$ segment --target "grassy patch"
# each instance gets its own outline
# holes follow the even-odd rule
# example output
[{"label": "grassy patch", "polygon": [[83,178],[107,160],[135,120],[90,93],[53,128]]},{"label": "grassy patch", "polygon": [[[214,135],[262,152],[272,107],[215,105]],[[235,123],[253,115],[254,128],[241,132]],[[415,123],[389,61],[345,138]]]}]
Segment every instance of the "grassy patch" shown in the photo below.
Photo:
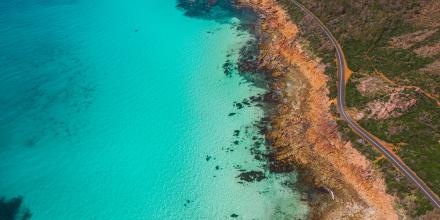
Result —
[{"label": "grassy patch", "polygon": [[297,6],[293,4],[292,3],[290,0],[277,0],[289,13],[290,18],[296,23],[297,23],[304,17],[304,13],[302,10],[298,10]]},{"label": "grassy patch", "polygon": [[355,84],[354,80],[360,78],[359,74],[356,72],[355,71],[352,75],[351,80],[347,83],[346,88],[346,100],[350,100],[351,101],[347,102],[347,107],[355,107],[359,109],[365,106],[365,104],[372,100],[368,97],[362,96],[360,92],[358,91],[356,87],[356,82]]}]

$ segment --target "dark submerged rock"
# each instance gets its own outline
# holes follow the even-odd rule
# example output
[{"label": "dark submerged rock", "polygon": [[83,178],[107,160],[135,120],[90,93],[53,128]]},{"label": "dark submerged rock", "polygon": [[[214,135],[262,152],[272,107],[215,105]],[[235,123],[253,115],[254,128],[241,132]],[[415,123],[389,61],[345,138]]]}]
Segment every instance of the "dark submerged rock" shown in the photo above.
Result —
[{"label": "dark submerged rock", "polygon": [[0,219],[3,220],[11,220],[20,219],[25,220],[30,219],[32,215],[29,209],[22,207],[23,199],[23,197],[19,196],[18,197],[12,198],[8,200],[7,201],[4,197],[0,198]]},{"label": "dark submerged rock", "polygon": [[234,69],[234,64],[229,60],[227,60],[223,65],[223,70],[225,75],[229,77],[234,73],[235,67]]},{"label": "dark submerged rock", "polygon": [[236,137],[238,137],[240,133],[240,130],[234,130],[233,136]]},{"label": "dark submerged rock", "polygon": [[239,178],[244,181],[248,182],[252,182],[256,181],[258,182],[266,178],[265,174],[261,171],[247,171],[249,172],[244,172],[238,175],[238,179]]},{"label": "dark submerged rock", "polygon": [[214,20],[218,22],[229,22],[230,18],[235,16],[239,18],[243,23],[241,28],[246,28],[250,25],[253,24],[257,17],[255,13],[249,9],[240,9],[235,7],[235,0],[177,0],[177,8],[178,8],[184,11],[186,16],[197,18],[209,20]]},{"label": "dark submerged rock", "polygon": [[235,102],[234,105],[237,109],[242,109],[244,107],[242,103],[239,103]]}]

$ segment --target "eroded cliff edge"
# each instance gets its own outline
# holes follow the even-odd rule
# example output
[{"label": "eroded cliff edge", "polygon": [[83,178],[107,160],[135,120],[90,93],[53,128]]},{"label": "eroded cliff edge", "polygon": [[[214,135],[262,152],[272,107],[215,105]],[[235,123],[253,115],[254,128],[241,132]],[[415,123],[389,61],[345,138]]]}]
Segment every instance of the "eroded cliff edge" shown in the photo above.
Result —
[{"label": "eroded cliff edge", "polygon": [[330,197],[311,193],[309,197],[311,208],[310,219],[396,219],[400,216],[394,207],[394,198],[386,193],[384,181],[380,173],[374,171],[372,163],[356,150],[352,146],[350,142],[343,141],[338,132],[336,120],[331,113],[331,102],[327,85],[328,77],[324,72],[326,67],[312,54],[304,48],[303,41],[298,37],[299,29],[290,19],[282,7],[275,0],[239,0],[239,6],[252,8],[259,15],[257,33],[259,40],[259,55],[257,63],[259,69],[270,73],[272,78],[270,87],[272,98],[275,102],[275,110],[271,115],[269,128],[266,133],[266,137],[274,149],[274,156],[276,160],[286,164],[292,163],[302,170],[301,180],[314,187],[333,191],[335,195],[334,200]]}]

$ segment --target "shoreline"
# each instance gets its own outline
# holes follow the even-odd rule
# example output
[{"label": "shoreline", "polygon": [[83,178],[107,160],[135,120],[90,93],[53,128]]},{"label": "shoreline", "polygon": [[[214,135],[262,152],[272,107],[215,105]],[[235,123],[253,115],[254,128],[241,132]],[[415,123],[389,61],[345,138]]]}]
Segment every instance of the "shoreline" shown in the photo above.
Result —
[{"label": "shoreline", "polygon": [[[231,58],[231,54],[227,54],[227,59],[222,68],[226,77],[231,77],[236,74],[243,79],[243,81],[253,86],[264,90],[262,93],[246,98],[241,101],[235,101],[233,105],[237,111],[231,111],[228,116],[234,117],[240,109],[253,106],[257,107],[262,110],[262,117],[254,121],[249,127],[255,128],[255,132],[262,137],[252,135],[250,145],[244,148],[253,157],[251,158],[260,163],[259,169],[245,169],[239,165],[234,165],[234,168],[240,173],[236,177],[239,184],[245,184],[269,181],[271,185],[268,189],[274,189],[280,196],[272,198],[264,207],[268,215],[268,220],[273,218],[292,219],[305,219],[308,214],[308,205],[303,191],[298,189],[297,173],[295,168],[292,164],[280,162],[273,157],[271,145],[267,142],[265,137],[270,123],[270,118],[276,106],[276,101],[274,96],[270,87],[273,78],[270,71],[264,70],[258,65],[260,55],[259,45],[262,36],[259,25],[258,15],[253,8],[242,5],[234,4],[228,1],[220,1],[212,5],[202,1],[200,4],[177,6],[185,10],[185,15],[198,19],[210,20],[221,23],[223,22],[228,23],[230,18],[237,18],[239,22],[234,23],[232,28],[240,31],[244,31],[250,36],[243,45],[237,47],[238,51],[238,58],[235,63]],[[234,147],[240,143],[238,136],[249,135],[247,126],[244,130],[234,130],[234,136],[237,139],[232,142]],[[267,190],[257,192],[261,195],[271,192]],[[232,147],[225,149],[228,152],[235,151]],[[239,212],[234,212],[237,218],[243,214]],[[191,11],[191,14],[187,14],[186,11]],[[186,10],[188,6],[191,10]]]},{"label": "shoreline", "polygon": [[[308,51],[304,49],[303,41],[297,35],[300,31],[287,14],[279,3],[274,0],[238,0],[237,7],[251,8],[258,16],[255,33],[257,39],[259,53],[256,63],[256,68],[266,73],[270,83],[270,95],[273,102],[274,108],[269,111],[269,129],[265,132],[266,138],[274,152],[272,156],[275,161],[270,162],[272,172],[290,170],[291,163],[300,170],[299,174],[302,190],[308,193],[308,197],[310,209],[309,218],[315,219],[363,218],[374,219],[396,219],[401,215],[395,209],[393,204],[394,198],[386,193],[384,181],[380,173],[374,170],[372,163],[351,146],[351,142],[344,142],[340,136],[335,118],[331,113],[329,94],[327,86],[328,78],[324,72],[325,66]],[[335,199],[330,195],[329,190],[335,194]]]}]

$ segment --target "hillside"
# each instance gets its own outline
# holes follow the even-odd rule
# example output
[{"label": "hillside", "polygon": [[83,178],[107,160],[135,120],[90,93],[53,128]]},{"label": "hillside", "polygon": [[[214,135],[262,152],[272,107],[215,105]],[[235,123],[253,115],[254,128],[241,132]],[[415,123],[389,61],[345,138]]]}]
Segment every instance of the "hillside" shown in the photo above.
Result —
[{"label": "hillside", "polygon": [[[372,0],[362,1],[338,0],[329,1],[310,0],[301,2],[321,19],[334,34],[343,47],[350,68],[353,72],[347,86],[347,105],[352,116],[365,128],[385,142],[438,194],[440,194],[440,164],[438,160],[440,154],[440,2],[435,0],[384,0],[376,1]],[[339,121],[340,129],[347,139],[351,140],[358,150],[368,157],[385,176],[388,192],[399,197],[398,203],[411,217],[420,216],[433,209],[430,203],[389,163],[376,151],[353,133],[343,122]],[[309,17],[305,16],[287,0],[279,0],[289,12],[293,20],[299,25],[304,43],[327,65],[326,72],[330,79],[329,84],[332,99],[336,97],[336,75],[333,49],[320,30]]]}]

